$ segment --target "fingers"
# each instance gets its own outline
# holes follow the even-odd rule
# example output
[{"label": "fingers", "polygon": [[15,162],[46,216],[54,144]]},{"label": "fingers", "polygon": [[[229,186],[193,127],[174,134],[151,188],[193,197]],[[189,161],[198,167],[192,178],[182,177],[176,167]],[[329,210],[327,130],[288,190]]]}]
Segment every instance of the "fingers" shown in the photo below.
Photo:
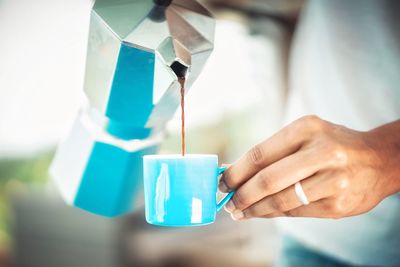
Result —
[{"label": "fingers", "polygon": [[[282,191],[267,197],[261,200],[244,210],[242,216],[240,213],[235,215],[242,218],[261,217],[269,214],[282,213],[298,208],[302,205],[297,196],[294,189],[294,186],[291,186]],[[301,184],[306,196],[311,203],[331,196],[335,194],[335,190],[333,185],[334,181],[334,176],[329,173],[325,173],[321,174],[319,173],[301,181]]]},{"label": "fingers", "polygon": [[301,150],[296,153],[289,156],[267,167],[259,172],[238,189],[230,202],[226,206],[227,210],[231,212],[235,210],[242,210],[252,205],[267,196],[269,196],[279,192],[312,175],[328,166],[328,161],[325,160],[323,156],[312,152],[311,150]]},{"label": "fingers", "polygon": [[287,217],[303,217],[326,218],[339,218],[339,216],[335,216],[335,208],[331,199],[327,198],[326,199],[322,199],[316,202],[311,203],[308,205],[299,207],[288,211],[282,212],[276,212],[262,216],[260,217],[264,218]]},{"label": "fingers", "polygon": [[319,119],[313,116],[306,116],[290,124],[274,135],[263,142],[255,146],[240,158],[236,163],[226,170],[221,179],[219,184],[219,188],[223,193],[237,188],[261,170],[267,166],[297,151],[301,146],[309,137],[312,132],[316,129],[317,122]]}]

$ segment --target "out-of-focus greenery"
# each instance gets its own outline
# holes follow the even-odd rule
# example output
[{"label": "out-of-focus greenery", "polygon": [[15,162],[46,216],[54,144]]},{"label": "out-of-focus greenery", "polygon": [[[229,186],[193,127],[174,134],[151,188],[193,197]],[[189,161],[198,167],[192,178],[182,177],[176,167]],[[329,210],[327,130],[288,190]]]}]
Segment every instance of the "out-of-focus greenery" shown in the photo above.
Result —
[{"label": "out-of-focus greenery", "polygon": [[48,175],[48,168],[54,153],[53,151],[44,151],[33,156],[25,158],[0,158],[0,247],[3,247],[7,245],[10,238],[9,233],[7,191],[6,193],[8,185],[14,181],[26,184],[43,184],[47,181]]},{"label": "out-of-focus greenery", "polygon": [[22,182],[37,183],[44,183],[47,179],[47,170],[53,156],[53,151],[46,151],[34,156],[27,158],[6,158],[0,159],[0,185],[3,189],[3,187],[9,180],[13,179],[17,179]]}]

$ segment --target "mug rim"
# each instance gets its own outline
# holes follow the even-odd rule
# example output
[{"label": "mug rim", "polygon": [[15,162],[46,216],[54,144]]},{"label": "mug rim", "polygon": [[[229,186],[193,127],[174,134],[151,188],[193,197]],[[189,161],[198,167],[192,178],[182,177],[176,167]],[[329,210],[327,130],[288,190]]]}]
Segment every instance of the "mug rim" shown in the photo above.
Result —
[{"label": "mug rim", "polygon": [[181,154],[152,154],[148,155],[144,155],[143,158],[144,159],[191,159],[196,158],[194,159],[207,158],[218,158],[218,155],[214,154],[185,154],[184,156]]}]

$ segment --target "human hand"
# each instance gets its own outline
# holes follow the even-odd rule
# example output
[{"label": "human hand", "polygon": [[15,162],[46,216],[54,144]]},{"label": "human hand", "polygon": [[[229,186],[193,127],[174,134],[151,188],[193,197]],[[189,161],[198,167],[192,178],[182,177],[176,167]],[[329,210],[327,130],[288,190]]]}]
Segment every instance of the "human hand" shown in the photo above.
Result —
[{"label": "human hand", "polygon": [[[283,216],[333,218],[340,218],[364,213],[372,209],[386,197],[400,191],[400,120],[366,132],[355,131],[323,120],[315,116],[306,116],[290,124],[270,138],[257,145],[244,155],[224,173],[219,184],[221,192],[236,190],[234,197],[226,206],[226,210],[231,213],[233,218],[237,220],[255,217],[268,218]],[[303,206],[295,193],[294,184],[300,181],[305,194],[311,203]]]}]

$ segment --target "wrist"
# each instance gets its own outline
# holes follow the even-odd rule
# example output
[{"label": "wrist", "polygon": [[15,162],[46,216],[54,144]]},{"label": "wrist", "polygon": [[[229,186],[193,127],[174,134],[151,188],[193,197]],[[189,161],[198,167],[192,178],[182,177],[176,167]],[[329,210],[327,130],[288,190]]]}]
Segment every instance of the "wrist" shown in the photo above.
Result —
[{"label": "wrist", "polygon": [[377,175],[379,180],[378,183],[381,184],[381,191],[384,197],[400,192],[400,121],[396,121],[379,127],[367,132],[366,133],[366,143],[373,155],[371,158],[371,163],[377,171]]}]

